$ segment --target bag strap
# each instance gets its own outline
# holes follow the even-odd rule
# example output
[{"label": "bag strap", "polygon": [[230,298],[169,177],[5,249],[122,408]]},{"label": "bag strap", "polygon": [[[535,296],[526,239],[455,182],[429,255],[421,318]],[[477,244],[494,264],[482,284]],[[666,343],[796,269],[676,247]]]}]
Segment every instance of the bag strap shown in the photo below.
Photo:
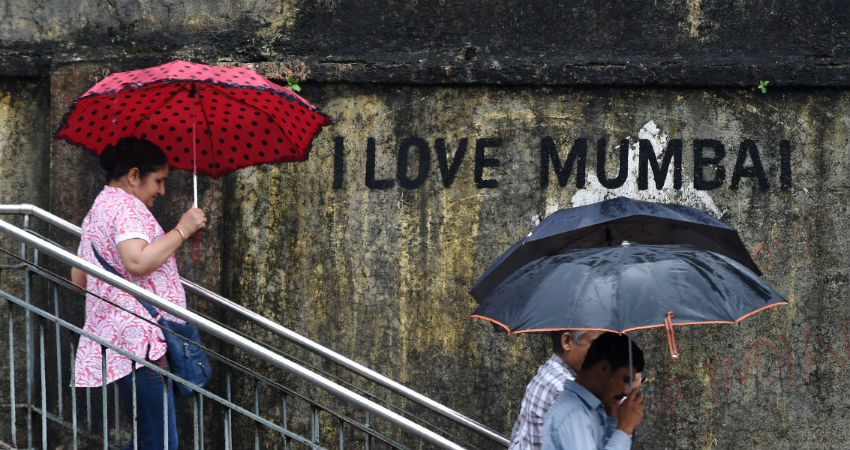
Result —
[{"label": "bag strap", "polygon": [[[106,270],[119,277],[123,279],[124,277],[105,260],[97,251],[92,244],[92,250],[96,258],[102,267]],[[139,303],[148,311],[152,318],[152,319],[156,320],[159,314],[158,310],[151,305],[139,298],[134,296]]]}]

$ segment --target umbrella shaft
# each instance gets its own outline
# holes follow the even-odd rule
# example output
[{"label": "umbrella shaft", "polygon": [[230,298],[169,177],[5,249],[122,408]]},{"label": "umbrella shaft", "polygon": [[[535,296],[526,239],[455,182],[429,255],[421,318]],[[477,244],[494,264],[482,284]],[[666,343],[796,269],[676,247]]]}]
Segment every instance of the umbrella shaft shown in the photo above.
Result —
[{"label": "umbrella shaft", "polygon": [[626,337],[629,338],[629,393],[635,388],[635,381],[634,372],[635,374],[634,364],[632,364],[632,337],[627,334]]},{"label": "umbrella shaft", "polygon": [[196,91],[196,87],[192,83],[190,97],[193,98],[192,115],[193,122],[192,123],[192,134],[193,168],[193,207],[198,208],[197,180],[197,152],[196,145],[197,147],[196,130],[196,126],[195,113],[198,102],[194,101]]}]

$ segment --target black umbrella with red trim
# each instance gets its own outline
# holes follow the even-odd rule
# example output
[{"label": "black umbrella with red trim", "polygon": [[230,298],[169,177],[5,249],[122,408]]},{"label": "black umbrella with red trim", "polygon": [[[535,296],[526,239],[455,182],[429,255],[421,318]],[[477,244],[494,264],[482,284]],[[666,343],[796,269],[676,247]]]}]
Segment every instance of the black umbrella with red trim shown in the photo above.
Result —
[{"label": "black umbrella with red trim", "polygon": [[470,292],[479,302],[502,281],[522,266],[541,257],[559,254],[572,249],[616,246],[625,241],[649,245],[688,244],[697,248],[722,254],[737,261],[759,275],[760,271],[750,256],[749,252],[734,228],[700,210],[679,204],[667,204],[637,200],[625,197],[617,197],[588,205],[559,210],[548,216],[527,236],[517,242],[494,261],[473,285]]},{"label": "black umbrella with red trim", "polygon": [[732,258],[686,245],[646,245],[625,243],[615,247],[601,247],[572,250],[532,261],[513,273],[482,299],[472,316],[487,320],[510,333],[539,332],[569,329],[592,329],[622,333],[643,328],[666,327],[672,357],[678,357],[672,326],[712,323],[735,324],[755,313],[771,307],[789,304],[784,298],[753,272]]}]

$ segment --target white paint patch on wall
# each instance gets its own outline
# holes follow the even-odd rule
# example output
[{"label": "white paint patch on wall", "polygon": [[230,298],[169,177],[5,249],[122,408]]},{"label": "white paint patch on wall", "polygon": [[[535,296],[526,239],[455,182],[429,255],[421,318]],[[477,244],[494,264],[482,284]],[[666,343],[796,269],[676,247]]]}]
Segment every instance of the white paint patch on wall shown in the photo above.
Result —
[{"label": "white paint patch on wall", "polygon": [[[570,207],[581,206],[617,197],[627,197],[635,199],[665,203],[674,203],[683,204],[696,208],[720,218],[724,214],[719,209],[708,192],[694,189],[693,182],[683,184],[682,189],[678,190],[672,187],[672,173],[668,175],[662,189],[656,189],[650,180],[650,189],[640,191],[637,186],[639,154],[639,142],[635,139],[629,146],[628,168],[629,174],[623,186],[615,189],[609,189],[602,186],[593,170],[587,173],[587,182],[584,188],[575,193],[570,200]],[[653,121],[649,121],[638,131],[638,138],[648,140],[651,144],[657,158],[660,157],[667,145],[668,135],[660,130]],[[547,205],[546,215],[550,214],[551,205]],[[615,140],[611,140],[617,145]]]}]

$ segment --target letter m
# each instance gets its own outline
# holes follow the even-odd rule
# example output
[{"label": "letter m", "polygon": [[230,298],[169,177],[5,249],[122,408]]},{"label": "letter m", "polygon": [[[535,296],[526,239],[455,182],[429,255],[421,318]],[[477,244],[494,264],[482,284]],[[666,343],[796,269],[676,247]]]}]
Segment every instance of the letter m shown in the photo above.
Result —
[{"label": "letter m", "polygon": [[542,189],[548,187],[549,181],[550,162],[552,163],[552,167],[558,178],[560,187],[565,187],[568,183],[569,179],[574,167],[576,171],[576,188],[584,188],[586,180],[586,168],[587,140],[584,138],[576,139],[567,156],[566,162],[562,165],[558,150],[552,138],[547,136],[541,140],[540,159],[540,185]]},{"label": "letter m", "polygon": [[673,165],[673,185],[674,189],[681,189],[682,185],[682,141],[677,139],[671,140],[663,154],[662,162],[660,168],[654,150],[650,142],[644,138],[639,141],[639,162],[638,185],[639,190],[648,190],[648,166],[652,168],[653,176],[657,190],[663,189],[669,169],[670,164],[672,159]]}]

